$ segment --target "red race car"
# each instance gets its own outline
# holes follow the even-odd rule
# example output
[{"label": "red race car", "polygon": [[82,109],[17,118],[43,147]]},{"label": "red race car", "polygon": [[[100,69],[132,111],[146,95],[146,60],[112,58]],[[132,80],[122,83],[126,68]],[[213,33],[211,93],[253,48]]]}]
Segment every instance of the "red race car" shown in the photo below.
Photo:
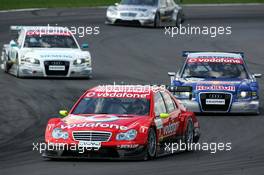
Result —
[{"label": "red race car", "polygon": [[152,86],[143,86],[119,85],[121,86],[112,85],[110,86],[98,86],[85,92],[69,112],[65,111],[59,111],[63,118],[54,118],[50,119],[47,125],[45,136],[46,149],[42,157],[49,158],[102,158],[111,159],[116,158],[141,159],[145,160],[171,153],[166,147],[171,143],[182,143],[189,144],[198,142],[200,136],[199,129],[199,124],[193,112],[187,111],[171,93],[164,88]]}]

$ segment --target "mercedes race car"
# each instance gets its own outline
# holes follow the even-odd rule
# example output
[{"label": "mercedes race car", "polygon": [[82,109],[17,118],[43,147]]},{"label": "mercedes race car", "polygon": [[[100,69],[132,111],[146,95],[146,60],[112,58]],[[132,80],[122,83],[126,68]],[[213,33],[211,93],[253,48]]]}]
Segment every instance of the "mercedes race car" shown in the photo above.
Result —
[{"label": "mercedes race car", "polygon": [[251,74],[247,67],[243,53],[232,53],[210,52],[184,52],[183,54],[186,60],[182,68],[177,73],[169,72],[169,76],[171,77],[171,84],[169,88],[187,109],[199,113],[234,113],[255,114],[259,114],[260,110],[259,91],[259,87],[256,78],[260,78],[262,74]]},{"label": "mercedes race car", "polygon": [[171,142],[189,144],[198,142],[200,136],[199,125],[195,114],[186,110],[171,93],[164,88],[158,88],[152,89],[147,86],[135,86],[125,85],[120,86],[113,85],[109,86],[98,86],[87,91],[81,97],[69,112],[65,111],[59,111],[63,118],[53,118],[49,120],[46,128],[45,139],[47,145],[49,145],[43,155],[46,158],[89,158],[94,159],[98,158],[102,159],[130,159],[143,160],[152,159],[159,156],[171,153],[169,148],[165,149]]},{"label": "mercedes race car", "polygon": [[[82,51],[75,37],[68,29],[63,27],[37,26],[10,26],[12,33],[16,33],[15,41],[14,39],[8,44],[4,45],[1,58],[2,63],[1,67],[6,72],[14,75],[18,77],[75,77],[90,78],[92,74],[91,54],[87,51]],[[88,48],[88,44],[83,44],[81,48]]]},{"label": "mercedes race car", "polygon": [[117,2],[114,6],[108,7],[106,15],[106,24],[132,24],[144,26],[160,27],[161,26],[179,26],[184,20],[184,14],[181,6],[175,3],[174,0],[122,0],[119,5]]}]

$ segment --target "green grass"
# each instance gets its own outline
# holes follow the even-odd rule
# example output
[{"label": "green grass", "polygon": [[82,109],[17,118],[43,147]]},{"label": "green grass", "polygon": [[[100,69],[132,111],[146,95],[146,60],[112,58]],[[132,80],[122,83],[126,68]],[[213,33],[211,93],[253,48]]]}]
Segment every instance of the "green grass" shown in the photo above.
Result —
[{"label": "green grass", "polygon": [[[120,2],[120,0],[0,0],[0,8],[1,10],[6,9],[12,9],[33,8],[46,8],[65,7],[84,7],[103,6],[113,4],[116,2]],[[185,4],[190,4],[209,3],[264,3],[264,0],[183,0],[184,5]]]}]

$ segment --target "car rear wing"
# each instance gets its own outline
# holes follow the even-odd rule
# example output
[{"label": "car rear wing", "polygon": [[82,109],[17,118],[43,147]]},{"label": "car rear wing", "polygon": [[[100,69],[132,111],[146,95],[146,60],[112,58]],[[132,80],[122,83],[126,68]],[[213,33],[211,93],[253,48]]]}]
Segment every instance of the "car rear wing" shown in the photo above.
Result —
[{"label": "car rear wing", "polygon": [[[187,58],[189,54],[193,53],[197,53],[206,52],[204,51],[183,51],[182,53],[182,57]],[[230,53],[242,55],[241,56],[244,60],[244,54],[245,56],[244,52],[223,52],[226,53]]]},{"label": "car rear wing", "polygon": [[16,39],[20,33],[20,31],[26,26],[10,26],[10,32],[13,39]]},{"label": "car rear wing", "polygon": [[10,26],[10,30],[13,31],[20,31],[26,26]]}]

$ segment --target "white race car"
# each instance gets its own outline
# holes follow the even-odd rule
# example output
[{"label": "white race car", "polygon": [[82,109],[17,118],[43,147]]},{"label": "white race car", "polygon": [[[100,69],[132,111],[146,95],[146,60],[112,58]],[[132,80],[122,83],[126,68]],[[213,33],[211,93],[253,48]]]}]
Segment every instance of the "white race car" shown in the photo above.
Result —
[{"label": "white race car", "polygon": [[[4,45],[1,58],[2,63],[1,67],[6,72],[14,75],[18,77],[74,77],[91,78],[92,72],[91,54],[87,51],[82,51],[76,39],[69,29],[64,27],[36,26],[11,26],[10,28],[13,33],[15,32],[17,37],[8,44]],[[83,44],[82,49],[88,48],[88,44]]]},{"label": "white race car", "polygon": [[121,0],[120,4],[116,3],[114,6],[109,6],[107,10],[106,17],[106,24],[134,24],[144,26],[160,27],[163,26],[175,26],[179,27],[181,23],[183,23],[184,19],[184,15],[182,7],[177,3],[173,0]]}]

